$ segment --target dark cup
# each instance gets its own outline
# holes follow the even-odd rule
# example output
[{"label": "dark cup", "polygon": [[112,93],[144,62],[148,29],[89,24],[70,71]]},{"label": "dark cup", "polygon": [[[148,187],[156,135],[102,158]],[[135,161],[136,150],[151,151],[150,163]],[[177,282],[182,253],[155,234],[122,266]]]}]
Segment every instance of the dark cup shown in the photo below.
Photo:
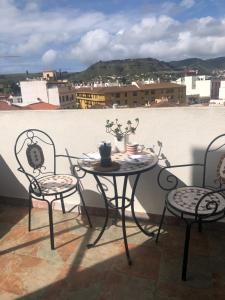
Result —
[{"label": "dark cup", "polygon": [[102,142],[104,143],[101,143],[99,147],[99,151],[101,158],[101,166],[104,167],[110,167],[112,162],[111,161],[111,144],[109,143]]}]

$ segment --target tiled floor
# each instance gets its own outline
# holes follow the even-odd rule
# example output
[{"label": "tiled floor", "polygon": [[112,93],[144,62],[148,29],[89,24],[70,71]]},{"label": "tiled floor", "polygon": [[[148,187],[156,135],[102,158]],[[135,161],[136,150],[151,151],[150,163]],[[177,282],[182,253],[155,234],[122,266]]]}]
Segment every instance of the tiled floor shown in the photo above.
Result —
[{"label": "tiled floor", "polygon": [[[43,209],[33,209],[32,216],[33,231],[27,232],[27,209],[19,207],[0,206],[0,300],[17,299],[65,300],[94,299],[100,300],[123,299],[138,299],[142,300],[149,299],[225,299],[225,230],[206,229],[201,234],[194,227],[191,234],[190,260],[188,267],[188,282],[181,282],[181,261],[183,249],[184,231],[184,226],[164,226],[165,231],[161,234],[159,242],[156,246],[154,239],[150,239],[141,233],[133,223],[127,222],[127,231],[130,251],[133,262],[133,266],[128,266],[125,256],[120,222],[117,226],[109,226],[96,248],[86,249],[86,244],[93,240],[99,231],[104,219],[99,217],[92,218],[95,229],[89,229],[86,221],[72,213],[64,215],[58,211],[54,212],[56,244],[57,250],[50,251],[49,233],[47,218],[47,211]],[[152,231],[158,228],[149,225]]]}]

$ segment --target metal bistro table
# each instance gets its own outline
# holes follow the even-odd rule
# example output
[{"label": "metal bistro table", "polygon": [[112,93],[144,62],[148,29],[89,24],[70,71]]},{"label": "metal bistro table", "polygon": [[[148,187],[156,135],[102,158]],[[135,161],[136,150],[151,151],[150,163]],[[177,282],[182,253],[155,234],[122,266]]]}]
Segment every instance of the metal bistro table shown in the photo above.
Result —
[{"label": "metal bistro table", "polygon": [[[112,161],[118,165],[119,164],[118,170],[112,170],[109,168],[96,168],[96,161],[87,160],[83,159],[78,161],[78,164],[81,169],[87,173],[92,174],[94,177],[100,190],[105,203],[106,213],[105,221],[103,226],[97,238],[92,244],[88,244],[87,247],[90,248],[95,246],[102,236],[106,228],[108,222],[109,212],[109,207],[112,208],[117,209],[117,215],[119,209],[121,209],[122,229],[124,242],[128,264],[131,265],[132,263],[129,252],[126,233],[125,212],[126,208],[131,207],[132,216],[136,224],[143,233],[149,236],[153,236],[155,234],[145,230],[139,223],[135,215],[134,206],[134,198],[137,185],[141,174],[148,171],[152,169],[157,165],[158,161],[158,157],[146,151],[143,156],[146,158],[144,161],[137,159],[133,161],[130,160],[125,153],[116,153],[112,154]],[[114,193],[114,197],[111,198],[107,197],[103,184],[101,182],[100,177],[111,177],[113,181]],[[127,188],[128,177],[133,175],[135,178],[131,193],[131,197],[129,199],[126,192]],[[122,195],[119,195],[118,190],[117,177],[122,177],[123,179]],[[119,200],[123,202],[119,207]],[[114,205],[111,203],[115,203]]]}]

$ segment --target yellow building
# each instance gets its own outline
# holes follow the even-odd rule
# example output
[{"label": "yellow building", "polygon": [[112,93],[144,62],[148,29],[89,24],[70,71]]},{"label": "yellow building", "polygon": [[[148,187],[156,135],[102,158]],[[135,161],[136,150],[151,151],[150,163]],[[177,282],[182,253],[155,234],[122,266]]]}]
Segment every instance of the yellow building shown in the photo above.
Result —
[{"label": "yellow building", "polygon": [[143,84],[120,86],[96,88],[92,87],[88,88],[80,88],[76,90],[76,100],[80,108],[108,107],[113,107],[114,103],[120,106],[134,107],[150,105],[157,102],[164,101],[168,101],[169,103],[180,104],[185,104],[186,94],[186,87],[183,85],[173,83],[169,83],[165,82],[166,83]]}]

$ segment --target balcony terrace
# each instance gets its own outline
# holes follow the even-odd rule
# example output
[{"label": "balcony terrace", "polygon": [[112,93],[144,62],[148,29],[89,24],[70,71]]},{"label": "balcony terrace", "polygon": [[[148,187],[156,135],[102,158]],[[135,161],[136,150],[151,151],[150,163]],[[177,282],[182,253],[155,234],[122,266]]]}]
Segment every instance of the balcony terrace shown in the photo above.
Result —
[{"label": "balcony terrace", "polygon": [[[162,153],[171,164],[177,164],[202,162],[204,150],[210,141],[216,136],[225,132],[223,108],[204,107],[200,108],[182,107],[176,108],[81,110],[43,111],[18,111],[0,112],[1,138],[0,171],[0,230],[1,234],[0,247],[0,264],[1,268],[0,283],[0,299],[121,299],[196,299],[224,299],[225,291],[225,244],[224,237],[225,227],[223,222],[203,226],[203,232],[199,233],[196,227],[192,228],[187,282],[181,282],[181,268],[185,227],[176,219],[168,214],[158,245],[154,239],[143,235],[129,218],[127,225],[127,233],[130,252],[133,262],[133,266],[128,266],[125,255],[120,222],[115,226],[109,226],[96,248],[87,249],[86,245],[96,237],[104,221],[104,206],[93,177],[87,174],[83,180],[83,193],[92,218],[94,228],[90,229],[84,216],[78,214],[76,210],[63,215],[56,203],[54,213],[54,224],[56,243],[56,250],[50,250],[47,211],[44,206],[36,207],[32,210],[32,232],[27,231],[27,182],[25,177],[17,171],[17,163],[14,156],[14,144],[19,133],[28,128],[38,128],[48,133],[55,141],[57,153],[79,156],[84,152],[95,151],[99,142],[103,140],[114,140],[105,131],[105,119],[134,120],[137,116],[140,120],[140,124],[132,140],[158,150],[157,140],[162,143]],[[142,175],[135,196],[135,212],[142,220],[144,226],[153,231],[157,230],[164,203],[164,192],[157,186],[157,174],[164,165],[163,159],[155,169]],[[194,173],[190,170],[184,170],[176,174],[187,184],[199,182],[199,173]],[[80,197],[76,194],[65,200],[67,212],[80,202]],[[57,165],[61,171],[70,171],[70,162],[63,160]],[[132,177],[129,182],[129,186],[133,185]],[[128,218],[131,213],[127,211]],[[111,188],[109,183],[109,193]]]}]

